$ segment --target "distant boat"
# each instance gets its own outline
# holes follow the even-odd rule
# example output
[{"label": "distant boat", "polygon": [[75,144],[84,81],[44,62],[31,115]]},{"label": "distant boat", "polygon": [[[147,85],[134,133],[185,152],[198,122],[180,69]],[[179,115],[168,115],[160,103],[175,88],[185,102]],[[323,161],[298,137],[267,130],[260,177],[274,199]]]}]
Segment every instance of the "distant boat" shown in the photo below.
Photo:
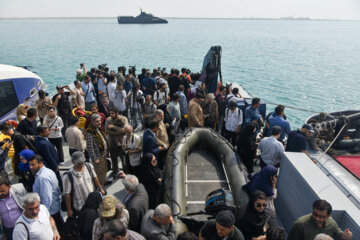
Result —
[{"label": "distant boat", "polygon": [[121,24],[167,24],[168,22],[167,20],[157,17],[142,11],[142,9],[140,9],[141,13],[137,17],[129,16],[119,16],[118,19],[118,23]]}]

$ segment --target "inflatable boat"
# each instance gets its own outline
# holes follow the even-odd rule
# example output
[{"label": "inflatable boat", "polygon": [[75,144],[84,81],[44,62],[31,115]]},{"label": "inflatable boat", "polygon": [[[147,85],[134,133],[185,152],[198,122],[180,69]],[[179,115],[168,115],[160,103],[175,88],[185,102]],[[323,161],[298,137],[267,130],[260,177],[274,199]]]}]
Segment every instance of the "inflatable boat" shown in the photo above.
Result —
[{"label": "inflatable boat", "polygon": [[196,232],[198,229],[190,229],[189,223],[200,223],[200,226],[219,211],[225,209],[232,210],[236,215],[240,215],[246,206],[248,201],[248,194],[241,188],[247,181],[247,174],[245,166],[243,165],[231,144],[219,134],[213,130],[208,128],[191,128],[186,131],[174,142],[169,150],[166,158],[165,173],[165,188],[164,195],[165,201],[171,206],[178,234],[182,232],[190,230]]}]

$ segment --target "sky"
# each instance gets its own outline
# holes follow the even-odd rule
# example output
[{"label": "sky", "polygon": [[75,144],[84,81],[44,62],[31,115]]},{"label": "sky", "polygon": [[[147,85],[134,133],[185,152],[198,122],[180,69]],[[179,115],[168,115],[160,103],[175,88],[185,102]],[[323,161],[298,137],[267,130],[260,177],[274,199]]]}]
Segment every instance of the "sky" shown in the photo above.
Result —
[{"label": "sky", "polygon": [[308,17],[314,19],[331,19],[354,20],[360,20],[360,0],[101,0],[0,0],[0,18],[17,18],[40,17],[114,17],[120,15],[139,15],[139,6],[145,11],[160,17],[195,18],[268,18],[293,17]]}]

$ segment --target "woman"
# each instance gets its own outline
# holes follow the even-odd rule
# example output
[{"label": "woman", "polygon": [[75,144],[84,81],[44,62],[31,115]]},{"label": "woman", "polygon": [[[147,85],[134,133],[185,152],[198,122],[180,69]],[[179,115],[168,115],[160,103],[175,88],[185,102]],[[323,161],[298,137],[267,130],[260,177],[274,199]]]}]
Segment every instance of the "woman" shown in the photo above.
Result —
[{"label": "woman", "polygon": [[90,193],[85,203],[80,212],[79,217],[79,231],[81,239],[92,239],[92,231],[95,220],[98,218],[98,208],[102,201],[102,197],[100,193],[101,192],[96,191],[91,193]]},{"label": "woman", "polygon": [[92,237],[93,240],[97,240],[101,239],[101,235],[104,225],[108,222],[114,219],[120,219],[125,225],[127,228],[129,221],[129,214],[125,207],[115,196],[111,195],[107,195],[107,196],[103,198],[103,202],[100,204],[99,211],[99,218],[96,219],[93,226]]},{"label": "woman", "polygon": [[34,175],[30,172],[29,163],[30,158],[35,155],[34,151],[33,151],[29,149],[24,149],[19,153],[20,161],[18,168],[21,172],[22,182],[25,188],[28,192],[32,192],[32,187],[35,180],[35,179]]},{"label": "woman", "polygon": [[257,144],[256,143],[256,124],[252,123],[249,123],[245,125],[245,126],[240,132],[239,137],[237,143],[237,150],[242,160],[247,168],[249,174],[253,172],[254,158],[256,155]]},{"label": "woman", "polygon": [[265,193],[267,198],[267,203],[266,212],[269,219],[268,220],[270,225],[272,226],[276,226],[276,217],[275,208],[273,200],[276,199],[277,195],[276,182],[277,184],[277,175],[278,169],[272,165],[268,165],[265,167],[259,172],[254,175],[249,183],[244,186],[250,193],[256,192],[254,191],[259,190]]},{"label": "woman", "polygon": [[57,151],[59,159],[60,164],[61,166],[64,161],[64,157],[62,141],[62,133],[61,131],[64,126],[62,119],[58,116],[57,115],[55,107],[52,106],[48,108],[48,114],[44,117],[43,124],[49,128],[49,134],[48,138],[51,143],[53,144]]},{"label": "woman", "polygon": [[144,186],[146,190],[149,194],[149,209],[155,209],[158,204],[160,203],[161,195],[161,188],[163,184],[163,176],[161,170],[157,166],[157,161],[155,156],[151,153],[146,153],[143,157],[141,164],[141,172],[140,181]]},{"label": "woman", "polygon": [[265,193],[261,191],[257,190],[251,194],[251,197],[247,207],[244,213],[241,217],[236,223],[236,227],[240,229],[244,236],[245,240],[265,240],[266,238],[264,228],[266,221],[265,207],[267,206],[267,199]]},{"label": "woman", "polygon": [[27,112],[27,110],[31,107],[25,104],[19,104],[16,110],[16,114],[18,122],[19,122],[24,119],[26,118]]},{"label": "woman", "polygon": [[109,109],[110,105],[108,104],[110,104],[109,99],[106,93],[103,93],[100,97],[99,112],[103,113],[106,117],[109,117],[110,116]]}]

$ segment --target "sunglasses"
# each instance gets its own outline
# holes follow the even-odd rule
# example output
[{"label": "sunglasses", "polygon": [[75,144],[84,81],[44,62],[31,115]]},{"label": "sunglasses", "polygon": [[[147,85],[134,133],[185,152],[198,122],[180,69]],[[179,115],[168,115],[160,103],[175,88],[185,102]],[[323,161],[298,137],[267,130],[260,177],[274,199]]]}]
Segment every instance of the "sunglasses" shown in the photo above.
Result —
[{"label": "sunglasses", "polygon": [[258,203],[260,204],[256,204],[256,207],[260,208],[261,207],[266,207],[268,205],[266,203],[262,204]]},{"label": "sunglasses", "polygon": [[311,213],[315,216],[313,217],[317,217],[321,219],[325,219],[328,217],[326,216],[320,215],[313,211],[313,213]]}]

